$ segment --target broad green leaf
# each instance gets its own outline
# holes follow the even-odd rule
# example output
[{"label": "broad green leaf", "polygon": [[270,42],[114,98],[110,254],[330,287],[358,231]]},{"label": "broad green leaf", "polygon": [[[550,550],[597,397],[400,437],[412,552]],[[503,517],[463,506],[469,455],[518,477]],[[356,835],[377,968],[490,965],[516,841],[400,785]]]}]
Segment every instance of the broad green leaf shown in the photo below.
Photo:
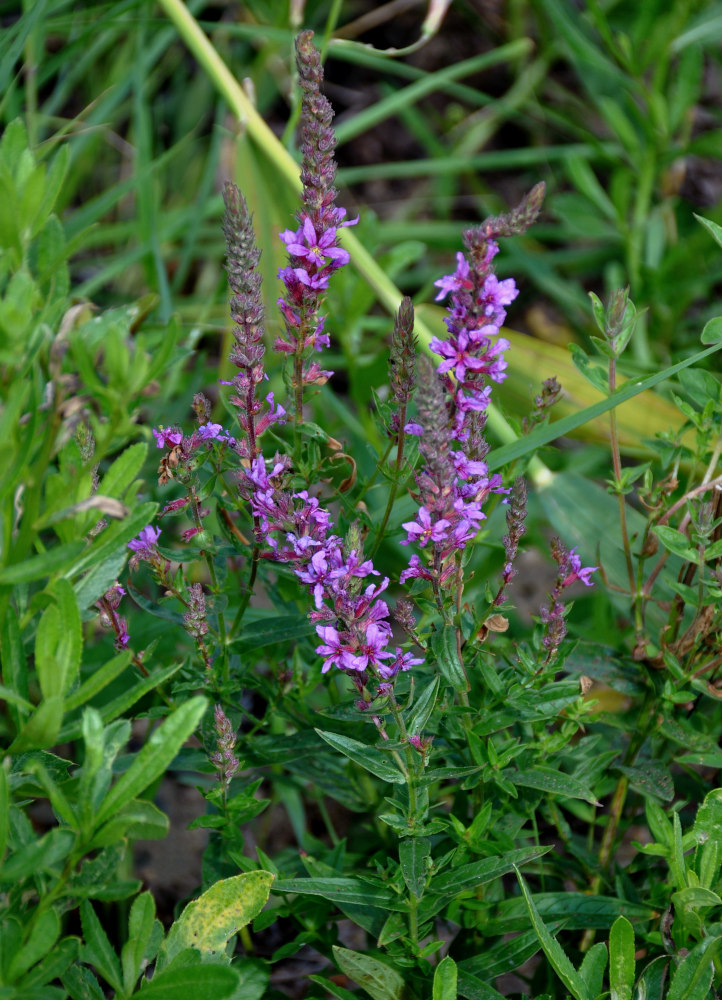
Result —
[{"label": "broad green leaf", "polygon": [[402,1000],[404,989],[404,980],[396,970],[372,956],[367,954],[355,952],[345,948],[333,946],[334,957],[341,970],[351,979],[364,989],[373,1000]]},{"label": "broad green leaf", "polygon": [[597,806],[601,805],[596,799],[591,789],[574,777],[549,767],[539,765],[533,769],[521,772],[505,771],[503,776],[515,785],[532,788],[565,798],[578,798]]},{"label": "broad green leaf", "polygon": [[316,729],[316,733],[331,746],[369,772],[384,781],[399,784],[406,784],[406,778],[393,763],[389,755],[383,753],[377,749],[366,745],[356,740],[332,732],[328,732]]},{"label": "broad green leaf", "polygon": [[54,908],[48,909],[34,922],[29,936],[21,948],[13,956],[8,971],[8,980],[14,981],[22,976],[51,950],[59,938],[61,929],[59,916]]},{"label": "broad green leaf", "polygon": [[184,743],[194,732],[207,707],[206,698],[197,696],[177,708],[152,734],[135,758],[130,767],[109,791],[96,817],[96,822],[98,826],[130,800],[137,797],[165,771]]},{"label": "broad green leaf", "polygon": [[520,872],[516,869],[516,874],[520,885],[531,921],[539,939],[541,946],[554,970],[568,991],[574,996],[575,1000],[594,1000],[586,984],[572,964],[559,943],[551,934],[542,920]]},{"label": "broad green leaf", "polygon": [[118,993],[122,990],[122,981],[119,960],[93,907],[87,900],[83,900],[80,905],[80,912],[84,943],[81,954],[81,959],[95,968],[106,981]]},{"label": "broad green leaf", "polygon": [[233,968],[204,964],[205,965],[166,969],[155,973],[152,979],[133,995],[141,1000],[178,1000],[183,997],[191,997],[195,1000],[227,1000],[235,995],[239,982],[238,974]]},{"label": "broad green leaf", "polygon": [[619,916],[610,929],[609,950],[609,971],[611,994],[611,1000],[631,1000],[632,992],[635,980],[635,963],[634,930],[631,923],[623,916]]},{"label": "broad green leaf", "polygon": [[454,626],[444,625],[440,630],[432,633],[430,641],[431,648],[434,654],[441,675],[456,691],[465,692],[470,689],[463,665],[460,659],[457,646],[457,631]]},{"label": "broad green leaf", "polygon": [[404,880],[409,890],[417,899],[421,898],[424,892],[427,875],[427,868],[426,861],[430,854],[430,839],[426,837],[407,837],[399,841],[399,859]]},{"label": "broad green leaf", "polygon": [[164,946],[166,960],[170,960],[182,950],[192,947],[200,950],[206,958],[222,954],[229,939],[254,919],[263,908],[269,897],[274,876],[270,872],[255,870],[217,882],[197,899],[188,904],[169,932]]},{"label": "broad green leaf", "polygon": [[455,962],[450,956],[446,956],[435,968],[432,991],[432,996],[433,1000],[456,1000],[457,996],[457,967]]}]

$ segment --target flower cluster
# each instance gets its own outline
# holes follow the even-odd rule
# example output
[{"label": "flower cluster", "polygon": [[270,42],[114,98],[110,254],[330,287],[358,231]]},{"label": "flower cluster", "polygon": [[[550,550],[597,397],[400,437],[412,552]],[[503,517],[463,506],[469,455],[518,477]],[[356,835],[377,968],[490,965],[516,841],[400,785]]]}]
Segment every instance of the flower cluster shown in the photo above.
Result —
[{"label": "flower cluster", "polygon": [[522,231],[537,217],[544,191],[539,185],[511,215],[489,220],[463,235],[469,256],[458,252],[456,272],[437,281],[437,302],[449,294],[446,322],[448,338],[433,337],[429,348],[442,359],[434,374],[427,365],[420,368],[418,402],[419,420],[406,425],[405,432],[420,436],[419,450],[425,462],[416,477],[420,507],[416,520],[403,523],[408,535],[403,544],[417,543],[421,547],[429,546],[430,556],[423,564],[418,555],[412,555],[409,566],[401,575],[401,581],[415,577],[430,580],[436,588],[447,581],[455,570],[449,558],[475,536],[485,515],[481,507],[491,492],[505,493],[500,476],[490,475],[484,457],[489,449],[483,435],[492,382],[503,382],[507,365],[503,355],[510,343],[500,335],[507,308],[518,294],[513,278],[499,280],[491,266],[499,247],[493,237]]},{"label": "flower cluster", "polygon": [[346,210],[335,206],[337,191],[334,186],[336,167],[334,156],[336,141],[331,122],[334,114],[330,104],[320,91],[323,75],[320,57],[312,42],[313,32],[300,33],[296,41],[297,62],[302,96],[300,124],[300,145],[302,157],[302,207],[297,216],[299,226],[297,230],[286,230],[279,235],[289,253],[289,266],[279,270],[279,277],[286,288],[278,303],[285,322],[285,336],[276,339],[274,350],[294,355],[296,360],[293,382],[298,393],[305,384],[323,384],[333,372],[322,370],[316,361],[303,366],[303,358],[312,350],[320,351],[329,346],[329,336],[324,332],[325,318],[319,311],[331,274],[349,261],[349,253],[338,245],[338,230],[357,221],[344,221]]},{"label": "flower cluster", "polygon": [[306,489],[295,494],[283,489],[282,477],[288,462],[276,457],[269,472],[260,455],[245,473],[245,485],[259,529],[259,539],[270,547],[262,556],[289,564],[300,581],[306,584],[313,597],[314,609],[309,615],[322,642],[315,651],[324,658],[323,673],[335,666],[350,675],[361,692],[372,677],[388,680],[421,661],[402,651],[400,647],[390,648],[392,636],[388,606],[380,596],[388,586],[389,578],[363,583],[380,575],[370,560],[363,560],[360,538],[353,528],[345,541],[333,533],[330,515]]},{"label": "flower cluster", "polygon": [[566,608],[562,600],[563,591],[578,580],[586,586],[593,586],[590,576],[598,567],[582,567],[580,558],[575,549],[567,550],[556,536],[551,543],[551,554],[558,566],[558,574],[547,606],[541,609],[540,618],[544,628],[543,645],[547,652],[547,663],[552,661],[567,632],[565,617]]}]

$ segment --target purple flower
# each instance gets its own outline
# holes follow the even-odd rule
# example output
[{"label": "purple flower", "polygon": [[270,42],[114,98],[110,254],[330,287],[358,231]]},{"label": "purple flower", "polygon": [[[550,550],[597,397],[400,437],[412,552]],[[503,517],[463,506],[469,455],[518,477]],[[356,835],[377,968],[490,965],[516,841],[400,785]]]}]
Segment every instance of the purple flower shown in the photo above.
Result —
[{"label": "purple flower", "polygon": [[470,267],[465,255],[461,252],[457,252],[457,271],[452,275],[445,276],[433,283],[442,290],[437,294],[435,301],[440,301],[450,292],[457,292],[463,290],[471,290],[473,287],[473,282],[470,277]]},{"label": "purple flower", "polygon": [[325,658],[321,673],[325,673],[334,665],[341,667],[341,659],[344,653],[338,632],[335,627],[330,626],[316,625],[316,632],[322,640],[322,644],[315,648],[315,652]]},{"label": "purple flower", "polygon": [[305,217],[301,231],[302,236],[287,229],[279,235],[286,245],[289,253],[294,256],[304,258],[318,267],[323,267],[327,260],[335,261],[338,267],[347,264],[350,258],[347,251],[335,245],[337,231],[335,227],[327,228],[319,237],[310,218]]},{"label": "purple flower", "polygon": [[561,586],[566,587],[579,580],[586,586],[593,586],[593,582],[589,578],[592,572],[596,571],[600,567],[596,566],[582,568],[581,564],[581,560],[578,554],[577,554],[574,547],[569,554],[571,565],[571,571],[563,581]]},{"label": "purple flower", "polygon": [[141,557],[147,557],[153,553],[157,541],[162,531],[150,525],[141,530],[137,539],[132,539],[127,546]]},{"label": "purple flower", "polygon": [[157,448],[161,449],[166,448],[171,448],[182,443],[183,436],[181,432],[173,428],[165,428],[161,426],[157,429],[153,428],[152,432],[156,440]]},{"label": "purple flower", "polygon": [[414,658],[410,652],[403,652],[400,647],[396,647],[395,652],[395,658],[392,664],[380,664],[378,668],[379,675],[387,679],[391,679],[399,672],[407,671],[416,665],[420,665],[424,662],[423,658]]},{"label": "purple flower", "polygon": [[442,541],[447,535],[447,529],[452,525],[445,518],[441,518],[432,523],[431,516],[427,508],[423,506],[418,511],[418,521],[405,522],[402,526],[407,530],[408,539],[400,544],[409,544],[415,541],[422,547],[430,540],[434,542]]}]

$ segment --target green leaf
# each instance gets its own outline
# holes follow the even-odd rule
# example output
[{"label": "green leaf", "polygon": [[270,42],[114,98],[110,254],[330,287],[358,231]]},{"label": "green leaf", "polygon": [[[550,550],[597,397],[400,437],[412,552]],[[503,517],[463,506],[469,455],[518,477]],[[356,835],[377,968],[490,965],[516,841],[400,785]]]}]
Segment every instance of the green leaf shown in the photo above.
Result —
[{"label": "green leaf", "polygon": [[126,836],[132,839],[161,839],[168,835],[169,823],[167,815],[151,802],[141,799],[134,799],[119,808],[108,821],[97,830],[89,844],[89,850],[111,845]]},{"label": "green leaf", "polygon": [[[148,676],[140,678],[135,684],[124,690],[114,699],[104,704],[100,710],[100,714],[103,722],[107,723],[115,719],[126,711],[149,692],[161,686],[181,668],[181,662],[157,670]],[[64,742],[74,740],[80,736],[82,729],[82,722],[79,718],[64,725],[59,734],[59,741]]]},{"label": "green leaf", "polygon": [[332,732],[328,732],[316,729],[316,733],[327,743],[363,768],[382,780],[390,783],[405,784],[406,778],[391,761],[390,757],[377,749],[366,745],[356,740]]},{"label": "green leaf", "polygon": [[62,976],[73,962],[78,959],[80,947],[80,940],[75,937],[66,937],[59,942],[22,980],[17,987],[22,991],[28,991],[32,988],[42,986]]},{"label": "green leaf", "polygon": [[426,837],[408,837],[399,841],[399,859],[404,880],[410,892],[418,899],[422,897],[425,887],[427,875],[427,868],[426,861],[430,854],[430,839]]},{"label": "green leaf", "polygon": [[430,644],[438,665],[441,676],[457,691],[466,692],[470,689],[463,665],[458,654],[457,641],[457,629],[450,625],[444,625],[442,629],[433,633],[430,638]]},{"label": "green leaf", "polygon": [[9,713],[17,730],[21,728],[23,721],[34,708],[28,700],[28,674],[24,650],[17,613],[14,607],[10,606],[5,613],[0,640],[0,668],[2,672],[3,686],[2,697],[10,702]]},{"label": "green leaf", "polygon": [[0,872],[0,881],[13,883],[42,871],[50,871],[68,856],[76,843],[76,836],[71,830],[55,827],[41,838],[31,840],[6,858]]},{"label": "green leaf", "polygon": [[432,992],[432,1000],[456,1000],[457,996],[457,967],[455,962],[450,956],[446,956],[435,968]]},{"label": "green leaf", "polygon": [[316,633],[313,626],[308,622],[307,618],[294,615],[287,615],[250,623],[246,625],[230,645],[234,646],[240,645],[247,649],[259,648],[279,642],[289,643]]},{"label": "green leaf", "polygon": [[410,708],[407,712],[405,721],[407,732],[413,735],[420,735],[432,714],[437,702],[438,691],[440,686],[440,677],[436,676],[416,696]]},{"label": "green leaf", "polygon": [[123,650],[96,670],[71,694],[66,698],[65,705],[66,711],[71,711],[83,705],[116,679],[129,665],[133,655],[131,650]]},{"label": "green leaf", "polygon": [[527,787],[546,792],[564,798],[575,798],[582,799],[596,806],[601,806],[590,788],[574,777],[549,767],[539,765],[533,769],[521,772],[504,771],[504,777],[516,785]]},{"label": "green leaf", "polygon": [[86,900],[81,900],[80,911],[84,942],[81,953],[81,960],[86,963],[92,965],[113,989],[117,992],[122,992],[122,985],[120,965],[118,958],[91,904]]},{"label": "green leaf", "polygon": [[699,554],[691,545],[688,537],[678,530],[664,525],[652,527],[654,532],[667,550],[675,554],[688,561],[695,563],[699,560]]},{"label": "green leaf", "polygon": [[205,965],[166,969],[156,973],[149,983],[145,983],[141,989],[132,995],[143,1000],[178,1000],[182,997],[191,997],[195,1000],[228,1000],[235,992],[239,984],[238,974],[233,968],[204,964]]},{"label": "green leaf", "polygon": [[80,615],[73,588],[67,580],[61,578],[52,586],[52,594],[56,601],[45,609],[38,625],[35,644],[35,664],[42,693],[45,698],[64,695],[74,684],[79,671],[82,652],[82,628]]},{"label": "green leaf", "polygon": [[502,995],[492,987],[475,976],[464,971],[459,966],[458,981],[458,992],[460,996],[467,998],[467,1000],[503,1000]]},{"label": "green leaf", "polygon": [[111,816],[126,803],[140,795],[145,789],[164,773],[184,743],[194,732],[207,707],[206,698],[197,696],[177,708],[152,734],[135,758],[130,767],[110,790],[95,818],[98,826]]},{"label": "green leaf", "polygon": [[105,995],[97,980],[90,970],[80,965],[72,965],[62,977],[62,982],[72,1000],[105,1000]]},{"label": "green leaf", "polygon": [[98,485],[97,493],[112,497],[122,500],[127,490],[141,470],[147,454],[147,445],[141,442],[132,445],[125,449],[122,453],[110,466]]},{"label": "green leaf", "polygon": [[619,916],[610,929],[609,950],[609,971],[611,995],[610,1000],[631,1000],[635,977],[635,963],[634,930],[631,923],[623,916]]},{"label": "green leaf", "polygon": [[597,942],[586,954],[579,969],[579,974],[584,981],[591,995],[595,997],[602,993],[603,979],[607,963],[607,946],[602,942]]},{"label": "green leaf", "polygon": [[273,893],[294,893],[316,895],[341,905],[373,906],[389,910],[402,910],[406,908],[401,898],[388,890],[379,888],[354,878],[338,877],[328,877],[326,878],[290,878],[277,880],[272,887]]},{"label": "green leaf", "polygon": [[694,213],[694,217],[705,227],[719,245],[722,247],[722,226],[709,219]]},{"label": "green leaf", "polygon": [[677,968],[672,978],[666,1000],[708,1000],[715,970],[714,963],[722,947],[722,937],[708,937],[697,945],[681,962]]},{"label": "green leaf", "polygon": [[575,1000],[594,1000],[586,984],[574,967],[558,942],[551,934],[542,920],[520,872],[516,869],[516,874],[520,885],[531,921],[539,939],[541,945],[550,963],[567,990],[574,996]]},{"label": "green leaf", "polygon": [[697,812],[693,828],[693,832],[698,844],[700,885],[709,889],[716,883],[722,861],[722,789],[717,788],[708,793]]},{"label": "green leaf", "polygon": [[435,894],[454,895],[460,892],[473,889],[512,871],[520,864],[525,864],[546,854],[552,847],[540,847],[538,848],[522,848],[509,851],[504,857],[492,857],[443,872],[433,878],[430,888]]},{"label": "green leaf", "polygon": [[223,953],[228,940],[258,915],[265,905],[269,897],[274,877],[269,871],[255,870],[217,882],[197,899],[188,904],[169,932],[164,947],[166,960],[170,960],[182,950],[192,947],[200,950],[205,957],[212,957]]},{"label": "green leaf", "polygon": [[31,582],[66,570],[86,547],[86,543],[78,541],[58,546],[46,552],[0,570],[0,584],[14,584]]},{"label": "green leaf", "polygon": [[59,916],[55,908],[50,908],[31,924],[31,933],[21,948],[14,953],[9,966],[7,977],[11,982],[17,980],[46,955],[53,947],[59,938],[61,929]]},{"label": "green leaf", "polygon": [[333,946],[334,957],[341,970],[351,979],[364,989],[374,1000],[402,1000],[404,989],[404,980],[394,969],[372,956],[367,954],[355,952],[345,948]]},{"label": "green leaf", "polygon": [[19,734],[10,745],[9,752],[13,754],[32,749],[42,749],[53,746],[58,742],[58,737],[64,712],[64,703],[62,697],[54,696],[43,700],[34,713],[25,724]]}]

